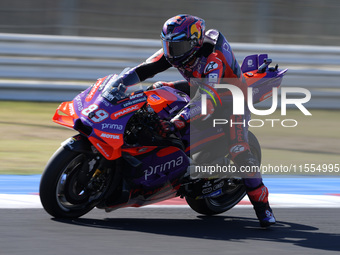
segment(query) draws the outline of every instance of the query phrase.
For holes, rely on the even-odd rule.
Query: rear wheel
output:
[[[42,176],[40,184],[40,200],[45,210],[51,215],[57,218],[76,218],[85,214],[94,208],[99,202],[109,187],[112,173],[112,169],[105,169],[97,170],[101,157],[99,156],[80,153],[67,150],[61,147],[53,156],[48,163]]]
[[[186,201],[192,209],[198,213],[206,215],[214,215],[222,213],[232,208],[240,202],[246,194],[245,186],[243,184],[242,180],[238,179],[233,180],[229,178],[228,183],[230,188],[220,196],[212,197],[201,199],[197,199],[186,197]],[[256,137],[253,133],[249,131],[248,134],[248,139],[250,148],[254,156],[258,159],[259,163],[261,163],[261,148],[259,143]]]

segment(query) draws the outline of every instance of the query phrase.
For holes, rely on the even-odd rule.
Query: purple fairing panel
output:
[[[84,125],[91,127],[92,133],[88,136],[96,136],[94,129],[109,133],[119,134],[123,134],[127,123],[131,117],[133,112],[137,111],[141,106],[147,102],[147,96],[142,92],[136,94],[131,96],[121,93],[121,98],[116,102],[110,101],[110,93],[105,94],[105,90],[110,84],[116,80],[116,75],[111,75],[97,80],[96,83],[75,97],[73,101],[75,112],[79,117],[79,119],[74,120],[75,124],[80,120]]]
[[[189,160],[187,156],[184,152],[176,147],[168,146],[170,147],[159,147],[154,149],[150,152],[145,154],[134,156],[141,162],[139,166],[133,167],[127,162],[123,161],[121,162],[122,174],[125,180],[125,189],[129,192],[129,196],[124,203],[123,207],[138,207],[156,203],[170,198],[175,197],[182,182],[183,177],[187,172],[189,165]],[[120,203],[109,205],[112,210],[122,207],[121,201]]]
[[[288,69],[281,70],[274,68],[270,68],[266,67],[266,71],[264,77],[262,77],[258,80],[250,85],[248,86],[252,88],[253,100],[253,104],[255,104],[265,100],[271,97],[272,88],[276,88],[280,86],[282,81],[283,76]],[[257,69],[264,63],[267,58],[268,60],[268,54],[262,54],[258,55],[251,55],[246,57],[243,62],[241,68],[242,72],[247,75],[250,71],[250,75],[254,75],[255,80],[257,76]]]
[[[246,57],[243,61],[241,67],[241,71],[244,73],[255,70],[258,68],[259,64],[258,56],[257,54],[255,55],[251,55]]]
[[[282,70],[272,70],[272,71],[267,69],[266,75],[262,78],[248,87],[252,87],[253,100],[253,104],[255,104],[265,100],[271,97],[271,93],[273,89],[273,88],[277,88],[281,85],[283,77],[283,76],[287,70],[288,69]]]
[[[249,86],[253,88],[252,92],[253,94],[253,104],[255,104],[265,100],[271,97],[271,95],[268,95],[267,97],[263,97],[269,93],[271,93],[273,88],[276,88],[280,86],[281,85],[282,77],[278,77],[280,78],[269,78],[265,80],[261,80],[261,82],[256,83],[251,86]]]
[[[176,101],[172,103],[168,105],[169,106],[165,108],[157,114],[162,119],[171,120],[175,115],[176,117],[177,112],[181,109],[187,105],[187,103],[182,101],[178,101],[177,103]]]
[[[189,165],[189,161],[188,158],[183,151],[177,148],[173,147],[168,147],[160,149],[157,153],[153,152],[139,160],[143,163],[135,171],[129,178],[133,179],[134,186],[137,188],[139,187],[145,190],[151,190],[163,187],[168,183],[172,183],[175,181],[180,179],[186,172]],[[165,152],[169,151],[169,155]]]
[[[145,156],[136,156],[142,163],[140,167],[136,168],[128,167],[123,175],[126,174],[129,185],[130,195],[128,201],[126,202],[126,206],[143,206],[165,200],[176,196],[178,190],[180,186],[183,177],[187,171],[189,164],[188,158],[184,152],[174,147],[163,147]],[[170,152],[166,155],[162,155],[166,150]],[[120,207],[119,205],[112,205],[111,208]]]
[[[268,54],[258,54],[260,55],[254,54],[256,55],[250,55],[246,57],[245,58],[242,63],[241,68],[242,72],[244,73],[258,69],[258,67],[262,65],[263,64],[265,59],[268,59]]]

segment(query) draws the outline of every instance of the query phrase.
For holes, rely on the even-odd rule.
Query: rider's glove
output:
[[[147,90],[151,90],[163,87],[164,86],[174,87],[174,84],[171,82],[167,82],[159,81],[151,85],[147,88]]]
[[[163,82],[159,82],[161,81],[157,82],[151,85],[147,88],[147,91],[159,88],[164,86]]]
[[[159,135],[163,136],[161,137],[166,137],[171,134],[175,132],[176,131],[175,126],[172,122],[163,120],[160,120],[159,125],[158,131]]]
[[[158,131],[158,132],[162,137],[166,137],[182,129],[186,126],[186,124],[183,120],[177,119],[175,119],[171,121],[160,120],[160,125]]]

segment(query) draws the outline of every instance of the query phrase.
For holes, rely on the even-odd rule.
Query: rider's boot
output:
[[[267,187],[262,184],[262,185],[254,190],[250,191],[247,192],[249,198],[253,206],[260,223],[261,227],[268,227],[271,225],[276,223],[276,220],[273,214],[272,210],[269,205],[268,198],[268,191]]]

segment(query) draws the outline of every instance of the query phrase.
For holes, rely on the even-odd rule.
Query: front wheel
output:
[[[40,183],[40,200],[45,210],[51,215],[57,218],[76,218],[85,214],[94,208],[98,204],[110,185],[112,170],[108,168],[99,170],[98,167],[101,157],[93,154],[87,154],[71,151],[64,148],[60,147],[49,161],[42,176]]]
[[[219,196],[206,198],[202,199],[197,199],[186,197],[186,201],[191,208],[198,213],[206,215],[214,215],[222,213],[228,211],[236,205],[243,199],[246,194],[246,189],[241,180],[234,182],[231,180],[229,180],[231,189],[229,189],[223,194]],[[250,149],[253,154],[258,160],[261,165],[261,148],[259,143],[256,137],[253,133],[249,131],[248,134],[248,140]]]

